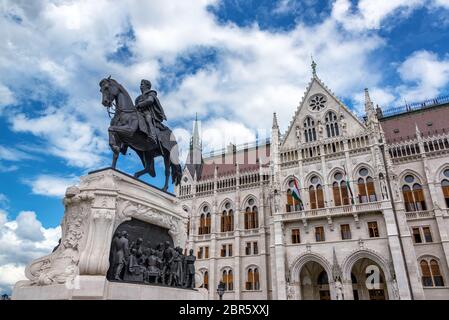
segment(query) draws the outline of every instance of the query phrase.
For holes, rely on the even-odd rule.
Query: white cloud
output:
[[[332,17],[342,24],[347,30],[360,31],[367,29],[379,29],[385,19],[394,16],[394,22],[408,16],[413,10],[426,4],[430,5],[430,1],[420,0],[378,0],[374,1],[370,0],[359,0],[355,6],[348,0],[336,0],[333,5],[332,12]]]
[[[34,259],[38,258],[50,253],[56,245],[61,234],[60,227],[52,228],[43,228],[40,222],[37,220],[34,212],[21,212],[15,220],[9,220],[5,211],[0,210],[0,293],[6,292],[10,293],[15,282],[20,280],[25,279],[24,272],[25,266]],[[39,234],[39,238],[32,235],[33,232]]]
[[[19,161],[28,159],[32,159],[34,158],[30,155],[20,150],[13,148],[11,148],[0,145],[0,160],[13,161]]]
[[[9,294],[17,281],[23,280],[27,280],[24,273],[25,265],[13,263],[8,263],[10,264],[0,265],[0,291],[2,294],[8,292]]]
[[[18,114],[11,118],[12,129],[17,132],[30,132],[37,136],[45,139],[49,142],[48,151],[53,155],[66,159],[69,165],[81,167],[92,167],[101,162],[101,154],[108,150],[107,143],[103,136],[99,136],[95,129],[89,122],[80,120],[73,116],[64,114],[62,110],[57,110],[53,112],[37,118],[30,118],[23,114]]]
[[[78,182],[78,178],[72,177],[65,177],[50,175],[40,175],[32,179],[26,180],[23,181],[27,184],[32,187],[32,192],[35,194],[53,197],[64,197],[67,187],[74,185]]]
[[[19,162],[23,160],[29,160],[31,159],[36,160],[36,157],[33,156],[28,153],[21,150],[19,150],[15,148],[7,147],[0,145],[0,172],[10,172],[15,171],[20,167],[15,164],[6,164],[3,162]]]
[[[9,105],[15,103],[15,99],[14,95],[10,89],[0,83],[0,108],[4,106]]]
[[[26,239],[32,241],[43,241],[44,237],[42,230],[42,224],[36,218],[35,212],[31,211],[22,211],[16,218],[17,227],[15,231],[17,235],[23,239]]]
[[[398,68],[398,72],[405,85],[400,86],[398,90],[401,96],[409,101],[423,100],[426,98],[433,98],[440,94],[440,90],[446,86],[449,82],[449,56],[440,59],[436,53],[424,50],[423,50],[413,52]]]
[[[215,0],[187,2],[182,0],[145,2],[132,0],[111,3],[105,0],[93,1],[57,1],[43,0],[33,4],[26,1],[6,1],[0,21],[0,34],[5,40],[0,43],[0,72],[5,75],[2,81],[21,100],[25,93],[46,103],[44,112],[32,116],[23,107],[8,115],[14,131],[32,133],[48,145],[48,152],[67,161],[69,165],[84,168],[93,168],[110,161],[104,157],[108,153],[107,132],[108,119],[100,101],[98,82],[101,78],[111,74],[129,90],[135,98],[140,78],[150,78],[158,91],[161,81],[182,65],[176,58],[197,52],[203,48],[214,49],[216,60],[187,75],[173,88],[158,92],[170,123],[189,123],[177,131],[184,140],[185,132],[197,111],[201,120],[209,121],[227,119],[251,130],[270,127],[272,111],[277,111],[282,131],[287,127],[310,77],[310,53],[318,63],[318,75],[340,96],[357,99],[365,86],[373,89],[373,94],[381,104],[389,102],[395,89],[381,88],[382,71],[371,63],[372,53],[385,45],[385,40],[374,33],[348,31],[361,31],[380,28],[385,20],[393,15],[402,17],[424,4],[423,0],[360,1],[352,8],[348,0],[338,0],[334,3],[331,15],[314,25],[305,25],[300,22],[289,32],[272,32],[259,29],[257,24],[247,27],[239,27],[232,23],[220,24],[206,7],[220,3]],[[106,58],[124,43],[119,35],[129,31],[131,26],[135,40],[126,42],[133,55],[131,65],[124,65]],[[278,9],[281,13],[293,5],[291,1],[283,0],[278,3]],[[67,95],[67,101],[61,100],[55,108],[51,98],[58,94]],[[21,23],[7,18],[11,12],[21,18]],[[445,1],[434,0],[432,6],[445,6]],[[40,80],[30,84],[31,78]]]
[[[213,48],[217,53],[217,61],[184,78],[177,87],[160,93],[161,100],[170,121],[192,120],[196,111],[203,120],[225,118],[251,129],[269,128],[273,110],[278,112],[280,123],[286,126],[310,77],[310,53],[314,54],[319,65],[319,74],[335,91],[350,94],[366,79],[376,82],[376,75],[366,62],[367,55],[384,44],[376,35],[343,35],[331,18],[315,26],[299,25],[289,32],[276,32],[262,31],[256,25],[242,29],[232,24],[219,24],[212,13],[207,10],[207,5],[216,5],[218,1],[174,1],[169,5],[162,1],[145,2],[130,0],[111,5],[106,1],[51,2],[42,0],[41,5],[32,8],[25,2],[8,2],[8,7],[24,20],[21,24],[4,18],[0,20],[0,29],[9,31],[0,47],[5,57],[0,59],[0,69],[6,72],[6,83],[13,83],[15,88],[30,87],[27,82],[31,76],[50,82],[51,86],[30,88],[40,99],[44,93],[59,90],[68,95],[68,101],[56,110],[50,106],[43,114],[32,118],[23,110],[10,116],[14,131],[31,133],[47,141],[50,153],[67,160],[70,165],[81,167],[93,167],[104,161],[103,156],[108,149],[106,128],[108,121],[100,104],[98,81],[110,73],[135,96],[141,77],[150,78],[158,90],[158,82],[168,75],[178,56],[195,52],[201,48]],[[136,40],[128,44],[134,55],[132,65],[126,66],[106,59],[107,55],[115,51],[123,43],[115,35],[128,31],[131,24]],[[10,70],[12,60],[16,66]],[[76,12],[71,18],[69,12]]]
[[[380,107],[389,107],[395,103],[397,96],[394,91],[395,90],[391,88],[369,87],[369,93],[370,97],[374,104]],[[359,113],[364,114],[365,110],[365,95],[362,91],[354,95],[353,100],[354,102],[354,106]]]

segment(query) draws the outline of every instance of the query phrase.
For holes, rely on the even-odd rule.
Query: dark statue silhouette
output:
[[[109,130],[109,144],[113,152],[112,167],[115,169],[119,153],[126,154],[128,147],[134,150],[140,158],[143,165],[144,169],[135,173],[134,177],[138,178],[146,173],[155,178],[154,157],[162,156],[164,160],[165,170],[165,182],[162,190],[167,191],[170,172],[172,177],[172,183],[179,185],[181,179],[182,171],[179,161],[178,154],[178,146],[175,138],[171,130],[161,122],[167,119],[155,91],[151,89],[151,83],[147,80],[142,80],[140,88],[142,93],[136,100],[136,105],[134,105],[132,99],[124,87],[115,80],[108,77],[100,81],[100,90],[102,94],[102,104],[110,110],[114,106],[115,111],[110,123]]]

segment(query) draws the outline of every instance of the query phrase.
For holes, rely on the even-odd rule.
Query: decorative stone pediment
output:
[[[297,141],[304,138],[304,134],[300,131],[304,129],[304,121],[308,116],[312,119],[315,126],[318,140],[325,138],[325,122],[326,114],[330,111],[334,112],[339,120],[342,133],[346,135],[355,135],[365,131],[366,127],[350,109],[342,103],[330,89],[315,75],[314,75],[308,85],[301,101],[293,117],[281,143],[281,150],[290,150],[299,144],[306,141]]]

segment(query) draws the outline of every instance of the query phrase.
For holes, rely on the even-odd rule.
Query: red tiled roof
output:
[[[269,144],[262,146],[257,151],[258,153],[256,154],[256,148],[248,149],[248,155],[246,158],[244,155],[244,150],[238,150],[234,159],[233,157],[232,163],[221,163],[222,161],[221,157],[208,158],[204,159],[204,162],[201,166],[200,173],[200,177],[198,177],[198,181],[203,180],[210,179],[214,177],[215,166],[217,169],[217,173],[218,177],[235,174],[236,170],[236,163],[240,164],[239,165],[239,169],[240,173],[257,170],[259,167],[259,163],[255,160],[259,159],[261,167],[265,167],[269,166],[270,146]],[[247,163],[250,161],[255,163]]]
[[[449,132],[449,105],[448,104],[414,111],[380,119],[381,126],[384,131],[387,143],[394,143],[416,138],[416,131],[415,126],[417,125],[423,136],[429,136]]]

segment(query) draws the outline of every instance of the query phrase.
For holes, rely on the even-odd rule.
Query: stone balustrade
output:
[[[343,215],[350,215],[371,212],[378,212],[390,206],[390,201],[378,201],[376,202],[362,203],[358,204],[316,209],[307,210],[284,213],[282,215],[282,220],[293,220],[304,219],[319,218],[336,216]]]

